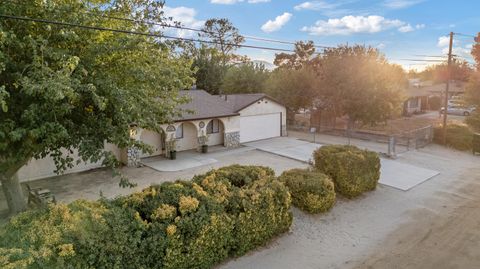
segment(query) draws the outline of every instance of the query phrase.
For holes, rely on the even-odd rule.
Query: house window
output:
[[[183,123],[179,125],[176,130],[176,134],[175,135],[176,139],[180,139],[183,138],[184,134],[183,133]]]
[[[219,120],[217,119],[213,119],[215,120],[210,121],[207,126],[207,134],[210,134],[219,133]]]

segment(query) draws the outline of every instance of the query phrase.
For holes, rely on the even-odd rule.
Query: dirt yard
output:
[[[456,190],[456,193],[447,193],[448,199],[438,199],[439,204],[444,208],[437,212],[424,208],[418,209],[411,212],[412,220],[398,229],[385,239],[385,244],[360,264],[357,268],[421,268],[425,269],[452,268],[480,268],[480,169],[470,169],[461,176],[465,179],[469,178],[472,182]]]
[[[294,223],[290,233],[277,239],[268,247],[224,264],[220,268],[365,268],[480,268],[480,156],[475,157],[468,153],[458,152],[433,145],[419,151],[405,153],[398,159],[402,162],[439,171],[441,174],[406,192],[380,185],[376,191],[369,193],[358,199],[351,200],[339,199],[332,211],[326,214],[311,216],[294,209]]]

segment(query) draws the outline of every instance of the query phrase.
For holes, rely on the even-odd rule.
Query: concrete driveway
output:
[[[404,163],[399,161],[381,158],[381,176],[379,182],[381,184],[405,191],[409,190],[418,185],[430,179],[439,174],[440,172]],[[307,163],[313,163],[313,152],[323,144],[313,143],[289,137],[279,137],[276,138],[252,142],[244,145],[255,148],[259,150],[300,161]]]

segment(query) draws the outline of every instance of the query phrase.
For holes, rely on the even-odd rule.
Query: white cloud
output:
[[[230,5],[235,4],[240,2],[244,2],[246,0],[210,0],[210,3],[215,4],[219,4]],[[254,4],[259,3],[264,3],[272,1],[270,0],[249,0],[246,2]]]
[[[405,33],[408,32],[414,31],[414,28],[409,24],[402,26],[399,28],[398,27],[398,31]]]
[[[418,4],[424,1],[425,0],[385,0],[383,4],[385,6],[392,9],[400,9],[407,8],[414,5]]]
[[[438,41],[437,46],[442,48],[444,47],[448,47],[449,45],[449,40],[450,40],[449,36],[442,36],[440,37],[439,37]]]
[[[298,11],[303,10],[313,10],[318,11],[324,9],[332,9],[342,4],[336,3],[329,3],[325,1],[306,1],[308,2],[304,2],[294,7],[294,9]]]
[[[376,48],[380,49],[380,50],[385,48],[387,46],[383,43],[379,43],[376,47]]]
[[[424,24],[418,24],[414,27],[417,29],[422,29],[426,27],[426,25]]]
[[[200,28],[204,25],[204,21],[196,19],[197,12],[195,9],[181,6],[182,7],[176,7],[174,8],[166,6],[163,9],[166,17],[172,17],[173,21],[180,22],[184,26],[195,28]],[[192,36],[194,32],[187,30],[174,30],[177,36],[180,37]]]
[[[286,12],[281,15],[276,17],[275,20],[272,21],[272,20],[267,21],[261,28],[263,31],[268,33],[280,30],[291,18],[292,16],[293,15],[287,12]]]
[[[346,35],[358,33],[375,33],[394,28],[396,28],[400,31],[410,30],[408,28],[409,24],[399,20],[395,20],[387,19],[381,16],[376,15],[366,16],[354,16],[351,15],[340,18],[316,21],[315,25],[309,27],[305,26],[301,30],[305,32],[308,32],[313,35]]]

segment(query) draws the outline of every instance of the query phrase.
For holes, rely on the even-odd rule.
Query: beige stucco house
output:
[[[177,118],[170,124],[161,124],[161,133],[138,128],[132,129],[131,133],[134,138],[138,139],[152,147],[153,153],[143,152],[137,149],[121,149],[109,144],[105,145],[106,149],[112,151],[118,159],[128,165],[135,166],[144,158],[156,156],[167,156],[170,150],[168,141],[175,140],[175,151],[198,150],[204,144],[211,146],[223,146],[227,148],[234,148],[239,146],[243,143],[286,135],[286,107],[263,93],[254,94],[212,95],[202,90],[180,91],[181,95],[188,97],[190,101],[180,107],[184,112],[182,116]],[[49,157],[40,160],[34,159],[19,171],[19,176],[21,180],[25,181],[54,176],[55,166],[53,160]],[[82,163],[64,173],[78,172],[101,167],[100,163]]]

